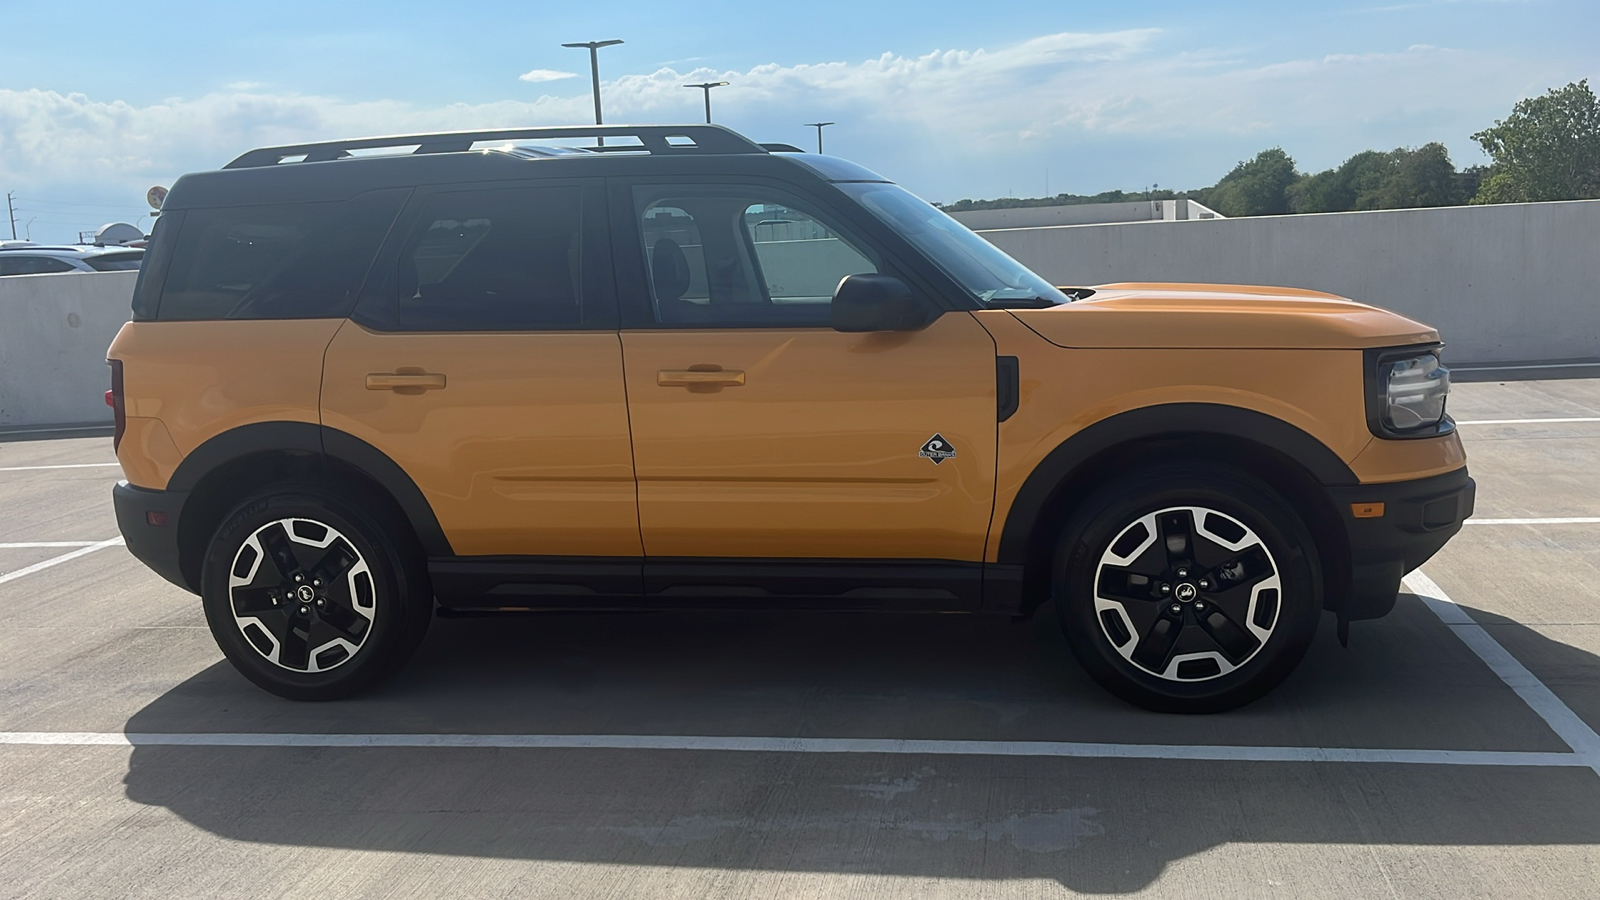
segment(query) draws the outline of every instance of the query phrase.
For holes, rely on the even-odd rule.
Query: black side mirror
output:
[[[830,307],[832,328],[842,332],[914,331],[924,328],[937,318],[938,312],[931,304],[918,300],[906,284],[894,277],[880,274],[854,274],[841,280],[832,298]]]

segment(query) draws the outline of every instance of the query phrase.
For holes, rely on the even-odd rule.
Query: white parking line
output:
[[[1558,417],[1554,418],[1500,419],[1455,421],[1455,425],[1509,425],[1532,424],[1561,423],[1585,423],[1600,422],[1600,417]]]
[[[41,542],[8,542],[0,543],[0,549],[64,548],[87,547],[97,542],[91,541],[45,541]]]
[[[123,537],[118,537],[108,540],[89,544],[72,551],[11,572],[0,574],[0,585],[77,558],[107,547],[123,545]]]
[[[29,471],[60,469],[99,468],[120,466],[120,463],[96,463],[92,464],[67,464],[6,467],[0,467],[0,472]]]
[[[1498,676],[1532,708],[1587,766],[1600,775],[1600,736],[1545,685],[1497,642],[1419,568],[1405,576],[1403,582],[1406,589],[1423,599],[1427,606]]]
[[[0,732],[0,744],[17,745],[247,747],[289,748],[591,749],[811,753],[964,755],[1259,762],[1426,764],[1485,766],[1586,767],[1591,764],[1576,753],[1548,752],[1134,744],[1071,742],[667,735],[457,734],[170,733],[59,732]]]
[[[1600,517],[1548,517],[1544,518],[1469,518],[1463,523],[1467,525],[1533,525],[1556,524],[1600,524]]]

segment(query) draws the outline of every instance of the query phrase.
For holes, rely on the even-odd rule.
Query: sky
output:
[[[602,99],[608,123],[701,122],[702,94],[682,84],[727,80],[713,95],[714,120],[758,139],[816,147],[808,122],[827,121],[826,150],[868,166],[930,200],[1207,186],[1258,150],[1281,145],[1306,172],[1328,168],[1359,151],[1443,142],[1459,166],[1486,162],[1470,135],[1508,114],[1515,101],[1586,77],[1600,83],[1600,3],[1595,0],[1369,0],[1285,3],[1281,0],[1068,0],[997,2],[862,0],[535,3],[288,0],[256,4],[150,0],[63,19],[56,5],[0,0],[0,192],[14,193],[19,237],[66,242],[108,220],[149,226],[144,191],[191,171],[216,168],[252,147],[374,134],[591,122],[588,53],[560,43],[621,38],[625,44],[601,50]]]

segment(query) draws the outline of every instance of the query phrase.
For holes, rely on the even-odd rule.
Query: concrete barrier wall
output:
[[[112,413],[104,403],[104,392],[109,389],[109,370],[104,361],[106,350],[122,324],[129,320],[131,299],[138,272],[109,272],[0,277],[0,429],[112,423]]]
[[[1188,221],[987,230],[982,235],[1057,285],[1090,285],[1122,281],[1180,281],[1280,285],[1322,290],[1394,310],[1438,328],[1447,344],[1446,357],[1456,365],[1600,359],[1600,201],[1569,202]]]

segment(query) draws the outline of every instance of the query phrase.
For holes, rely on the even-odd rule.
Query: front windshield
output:
[[[897,185],[886,183],[843,183],[836,185],[885,221],[983,302],[1037,298],[1054,303],[1068,303],[1069,299],[1045,280],[940,210]]]

